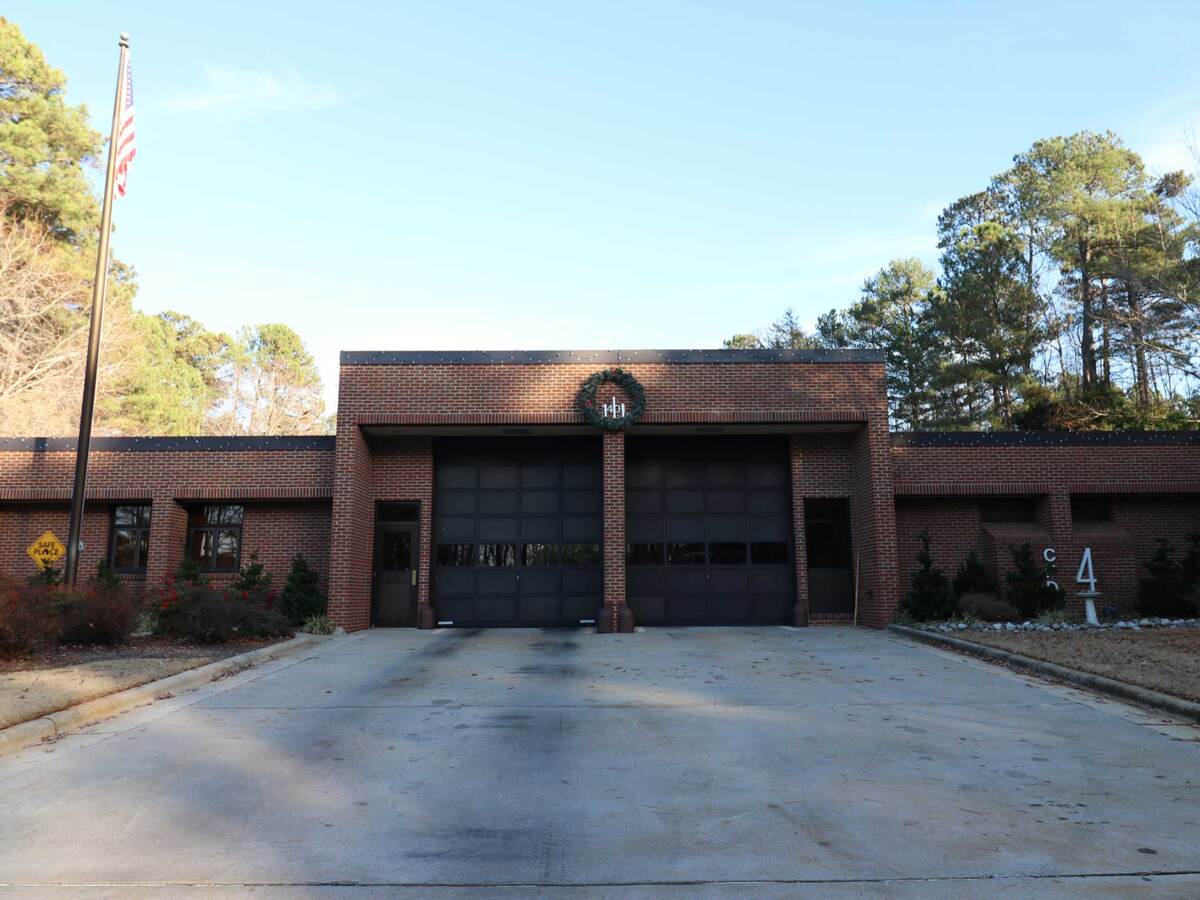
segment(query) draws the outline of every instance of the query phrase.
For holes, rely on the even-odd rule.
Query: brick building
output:
[[[882,358],[871,351],[351,352],[342,354],[336,437],[104,438],[93,441],[80,572],[106,560],[132,582],[157,583],[189,554],[217,579],[230,578],[251,552],[281,581],[294,554],[301,553],[321,572],[334,620],[343,626],[596,625],[606,631],[654,624],[859,622],[879,627],[891,619],[907,584],[922,528],[930,530],[936,562],[950,571],[974,548],[999,574],[1013,547],[1026,542],[1057,555],[1060,582],[1072,595],[1078,560],[1089,547],[1103,601],[1127,605],[1157,536],[1175,540],[1200,529],[1200,434],[889,433]],[[35,570],[24,549],[47,529],[65,538],[75,442],[58,438],[0,439],[0,572],[21,577]],[[626,429],[608,430],[589,422],[579,407],[580,386],[591,375],[616,365],[631,373],[645,390],[645,413]],[[602,401],[634,403],[621,386],[604,383]]]

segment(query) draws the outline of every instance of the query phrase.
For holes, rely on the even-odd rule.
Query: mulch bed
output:
[[[113,646],[89,645],[51,645],[29,656],[10,659],[0,658],[0,674],[23,671],[58,668],[105,660],[156,658],[161,659],[184,658],[206,658],[211,662],[253,650],[276,641],[264,640],[247,640],[218,644],[198,644],[157,636],[132,637],[128,644]]]
[[[1200,703],[1200,628],[1156,628],[1137,631],[1125,630],[1038,632],[1001,632],[989,631],[952,634],[958,638],[1003,649],[1015,653],[1151,689]]]

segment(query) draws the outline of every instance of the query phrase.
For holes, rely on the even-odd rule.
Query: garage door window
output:
[[[436,551],[437,566],[448,567],[464,567],[473,565],[474,555],[474,545],[467,543],[454,543],[450,544],[439,544]]]
[[[558,564],[558,548],[556,544],[538,543],[527,543],[522,546],[522,565],[528,567],[539,567],[554,566]]]
[[[750,545],[751,559],[751,565],[773,565],[786,564],[788,560],[788,544],[784,542],[755,542]]]
[[[562,566],[585,566],[598,565],[601,560],[600,546],[596,543],[571,543],[562,545]]]
[[[644,565],[663,566],[665,545],[661,543],[632,543],[627,545],[626,560],[628,565],[640,566]]]
[[[495,543],[479,544],[478,550],[477,563],[480,567],[510,567],[515,566],[516,559],[515,548],[514,544]]]
[[[701,543],[673,543],[668,545],[668,551],[667,560],[669,565],[705,565],[705,545]]]
[[[746,545],[742,543],[721,542],[709,544],[708,560],[710,565],[743,565],[746,561]]]

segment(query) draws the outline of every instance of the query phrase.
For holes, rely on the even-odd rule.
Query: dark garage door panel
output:
[[[437,619],[461,626],[545,626],[578,625],[581,620],[593,619],[602,601],[602,571],[600,565],[524,565],[520,548],[527,544],[561,546],[600,545],[602,529],[601,504],[600,442],[596,439],[445,439],[438,442],[435,459],[433,602]],[[438,546],[446,544],[470,544],[474,560],[479,544],[513,545],[512,566],[439,565]]]
[[[737,624],[790,622],[795,599],[789,462],[786,439],[750,437],[690,438],[682,439],[631,438],[627,445],[627,541],[648,553],[662,552],[659,565],[630,564],[627,570],[628,601],[639,624]],[[671,545],[704,545],[706,553],[704,565],[667,565]],[[752,549],[771,545],[774,562],[755,561]],[[714,545],[737,558],[743,554],[741,562],[714,561]],[[694,557],[694,548],[678,555]]]

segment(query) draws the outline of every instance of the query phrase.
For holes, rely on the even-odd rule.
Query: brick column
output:
[[[886,415],[870,416],[864,427],[854,434],[850,442],[853,486],[851,501],[852,530],[855,559],[858,565],[857,595],[859,624],[883,628],[894,617],[900,596],[890,435]]]
[[[162,583],[166,576],[175,572],[183,558],[187,537],[187,511],[170,496],[156,496],[152,498],[151,521],[146,576],[146,585],[152,588]]]
[[[336,448],[330,546],[329,613],[334,624],[351,631],[368,627],[370,623],[371,581],[373,554],[373,512],[370,486],[371,464],[369,449],[356,422],[339,420]]]
[[[606,632],[632,633],[634,626],[633,614],[626,604],[625,538],[625,436],[623,432],[606,432],[602,436],[603,533],[602,550],[603,556],[604,604],[597,616],[597,631]]]
[[[803,489],[803,470],[804,462],[800,435],[793,433],[790,437],[790,457],[791,503],[793,522],[793,542],[795,585],[795,604],[793,610],[793,625],[805,627],[808,623],[808,584]]]

